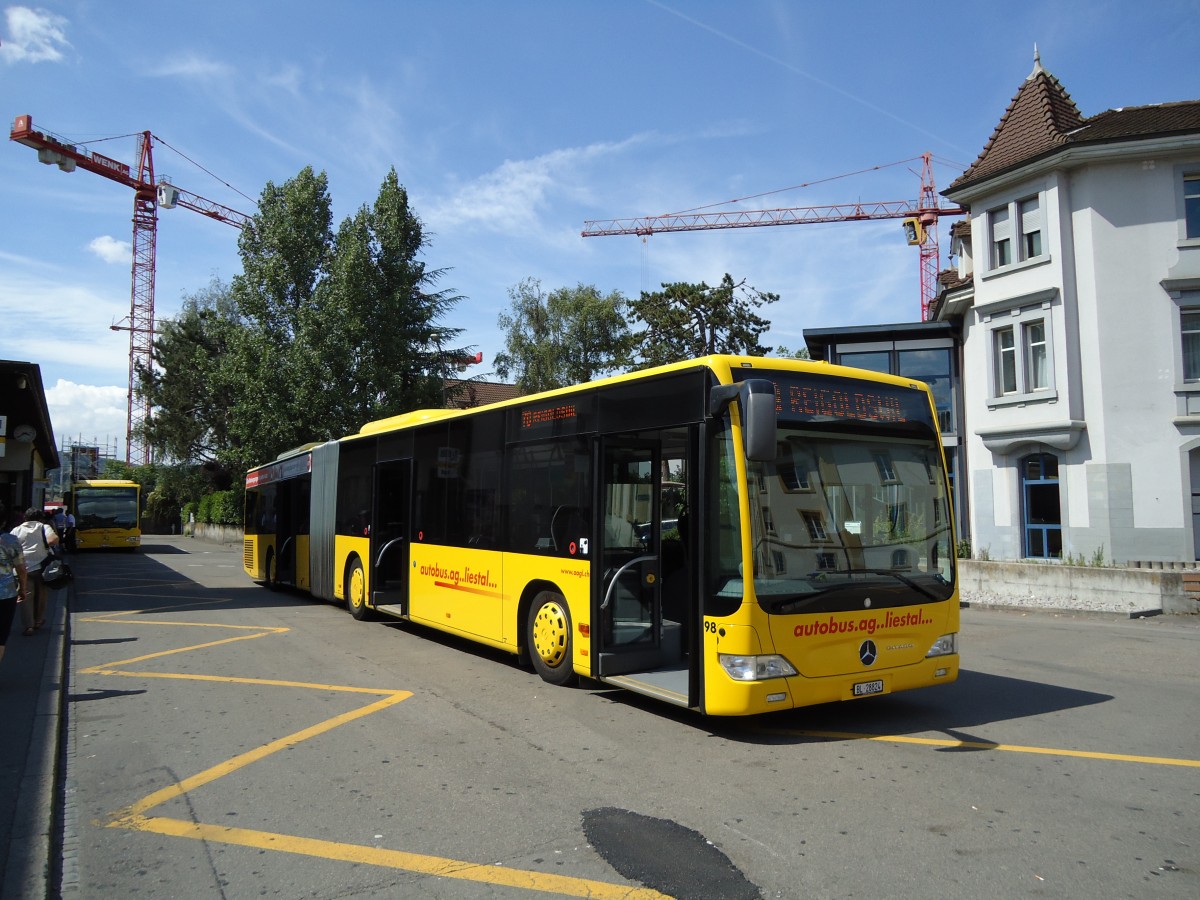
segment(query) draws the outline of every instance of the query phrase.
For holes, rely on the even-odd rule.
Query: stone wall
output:
[[[235,526],[230,526],[196,523],[185,526],[184,535],[189,536],[212,543],[223,544],[242,544],[244,539],[243,528]]]
[[[960,599],[972,606],[1007,606],[1111,612],[1131,615],[1200,613],[1200,570],[1068,566],[1059,564],[970,560],[959,560]]]

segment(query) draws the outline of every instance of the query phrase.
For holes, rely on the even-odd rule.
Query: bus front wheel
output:
[[[347,575],[345,587],[345,595],[348,612],[357,620],[366,620],[370,613],[366,603],[366,589],[365,574],[361,562],[356,559],[353,563]]]
[[[544,681],[559,686],[571,685],[576,679],[572,663],[572,642],[570,617],[565,598],[555,592],[543,591],[534,598],[530,606],[526,624],[526,642],[535,670]]]

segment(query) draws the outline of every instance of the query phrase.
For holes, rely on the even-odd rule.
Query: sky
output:
[[[531,277],[546,291],[583,284],[633,297],[675,281],[718,283],[725,273],[782,299],[760,311],[772,322],[764,344],[800,349],[804,329],[910,322],[920,319],[919,260],[897,221],[847,222],[634,236],[581,237],[585,222],[702,209],[772,208],[918,199],[921,154],[933,154],[935,184],[943,190],[976,158],[1034,63],[1034,47],[1086,117],[1107,109],[1200,98],[1200,2],[1191,0],[903,3],[837,0],[423,0],[263,3],[72,0],[0,7],[0,113],[32,116],[34,127],[133,165],[137,133],[152,131],[156,174],[195,194],[248,214],[266,183],[281,184],[307,166],[327,174],[336,225],[372,200],[393,166],[430,241],[421,258],[461,300],[444,321],[484,360],[467,373],[497,381],[490,363],[504,347],[497,321],[518,282]],[[124,458],[129,347],[129,313],[133,191],[92,173],[39,164],[35,150],[8,140],[0,148],[0,358],[38,362],[58,443],[95,443]],[[155,309],[158,320],[177,314],[183,298],[240,273],[236,228],[179,208],[158,211]],[[948,265],[950,219],[941,220],[942,268]]]

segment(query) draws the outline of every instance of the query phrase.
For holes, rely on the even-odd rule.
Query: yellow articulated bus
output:
[[[345,603],[353,617],[393,616],[514,653],[549,683],[564,685],[581,676],[712,715],[746,715],[954,682],[958,673],[959,606],[947,479],[931,393],[924,384],[901,378],[800,360],[713,356],[471,409],[414,412],[370,423],[352,436],[295,450],[247,473],[244,566],[252,579],[302,588],[318,597]]]
[[[83,480],[74,482],[69,505],[75,517],[76,549],[118,548],[125,549],[137,549],[141,543],[140,514],[140,486],[137,482],[122,480]]]

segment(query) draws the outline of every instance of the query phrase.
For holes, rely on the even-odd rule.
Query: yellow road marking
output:
[[[234,684],[262,685],[380,695],[381,699],[265,744],[156,791],[127,807],[111,812],[103,826],[384,867],[433,876],[500,885],[544,893],[601,900],[669,900],[669,896],[650,889],[541,872],[489,865],[388,849],[321,840],[300,836],[214,825],[162,817],[147,817],[145,813],[171,800],[197,790],[270,755],[397,704],[412,696],[410,691],[321,684],[275,679],[122,670],[118,668],[149,660],[287,632],[287,628],[153,620],[132,620],[124,617],[146,611],[130,610],[80,620],[100,623],[224,628],[254,633],[144,655],[80,670],[80,674],[186,680]]]
[[[1135,763],[1200,768],[1200,760],[1111,753],[995,743],[991,742],[927,738],[898,735],[882,735],[863,733],[811,730],[768,731],[770,733],[784,733],[807,737],[814,737],[835,740],[866,740],[891,743],[900,743],[966,749],[989,750]]]
[[[390,691],[384,699],[352,711],[338,715],[288,736],[269,742],[151,794],[129,807],[112,815],[112,826],[129,827],[124,823],[132,816],[138,816],[170,800],[206,785],[257,761],[342,725],[392,706],[412,696],[408,691]]]
[[[218,826],[160,817],[134,817],[122,826],[134,830],[195,839],[403,870],[438,877],[472,881],[574,897],[595,898],[599,900],[669,900],[668,896],[653,890],[527,870],[480,864],[401,851],[315,839],[255,830]]]

